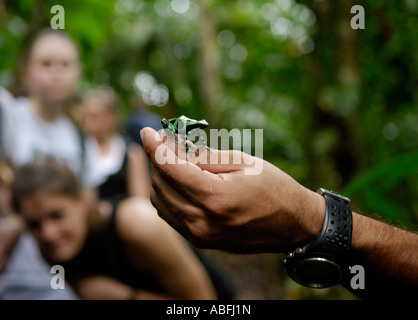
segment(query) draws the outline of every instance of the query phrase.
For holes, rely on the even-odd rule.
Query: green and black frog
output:
[[[168,130],[174,134],[175,139],[182,142],[185,146],[187,152],[191,152],[196,153],[197,149],[200,146],[193,145],[193,147],[186,143],[189,141],[189,137],[197,133],[197,137],[198,137],[202,147],[208,150],[210,150],[203,136],[199,132],[207,127],[208,127],[209,123],[205,120],[198,120],[192,119],[183,115],[176,118],[167,119],[163,118],[161,121],[163,128]]]

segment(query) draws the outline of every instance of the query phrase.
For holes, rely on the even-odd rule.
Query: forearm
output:
[[[356,269],[352,269],[343,280],[343,285],[361,298],[405,298],[418,297],[418,234],[405,231],[382,222],[353,212],[353,221],[351,247],[348,259],[350,268],[357,265],[362,267],[364,271],[364,289],[360,288],[356,289],[358,285],[351,283],[356,281]],[[305,206],[295,206],[293,215],[297,215],[297,212],[305,212],[301,231],[302,242],[294,243],[297,247],[304,246],[315,238],[324,222],[325,204],[325,199],[314,192],[308,192],[294,201],[300,204],[306,202]]]
[[[128,168],[127,166],[128,174],[127,173],[128,181],[127,180],[128,187],[128,192],[130,196],[136,196],[149,198],[150,196],[151,181],[149,173],[148,161],[144,152],[139,147],[135,146],[131,146],[128,152]]]
[[[358,289],[352,291],[361,297],[368,298],[375,298],[380,297],[384,298],[395,297],[399,298],[403,296],[409,297],[418,295],[418,235],[413,233],[402,230],[376,220],[354,213],[353,214],[353,223],[352,244],[350,262],[350,266],[356,265],[360,265],[364,268],[365,274],[365,290]],[[345,285],[348,289],[352,289],[348,278]]]
[[[115,279],[105,276],[92,276],[77,280],[72,283],[73,287],[81,298],[87,300],[162,300],[175,299],[175,297],[160,293],[152,292],[147,290],[137,289],[130,286]]]

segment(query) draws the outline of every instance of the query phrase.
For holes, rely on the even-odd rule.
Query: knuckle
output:
[[[232,208],[231,201],[227,199],[220,197],[211,197],[213,198],[208,198],[208,200],[205,208],[209,215],[220,218],[225,217],[231,212]]]
[[[188,228],[189,238],[190,242],[195,246],[199,248],[207,248],[211,246],[212,241],[213,237],[213,233],[206,222],[202,221],[200,221],[200,222],[188,224]]]
[[[184,208],[179,207],[175,205],[171,205],[169,209],[171,214],[172,215],[177,217],[183,220],[186,220],[188,215],[187,216],[187,212],[185,212]]]

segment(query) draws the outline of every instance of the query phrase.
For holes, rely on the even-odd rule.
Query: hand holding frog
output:
[[[323,197],[305,188],[281,170],[263,160],[238,151],[226,151],[214,150],[200,153],[193,162],[184,160],[184,146],[173,139],[167,142],[156,132],[148,127],[140,131],[145,149],[153,163],[152,174],[153,188],[151,194],[151,199],[161,217],[198,247],[216,248],[234,252],[286,252],[300,244],[306,243],[313,239],[321,227],[325,210],[325,204]],[[167,145],[167,156],[177,160],[169,163],[162,163],[156,160],[156,151],[163,144]],[[263,171],[257,175],[246,175],[245,170],[249,165],[258,161],[263,161]],[[211,159],[229,157],[229,164],[222,164],[220,160],[211,165]],[[238,165],[232,161],[234,156],[242,159]]]

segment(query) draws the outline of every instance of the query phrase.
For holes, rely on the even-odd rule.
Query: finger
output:
[[[171,227],[184,236],[188,237],[189,233],[182,220],[179,216],[173,215],[164,201],[159,195],[160,194],[153,189],[155,188],[151,188],[150,198],[151,202],[156,209],[160,218],[167,222]]]
[[[188,155],[188,160],[196,165],[203,170],[205,170],[215,174],[224,173],[229,173],[244,170],[247,165],[246,159],[246,155],[240,151],[232,150],[226,150],[204,149],[199,151],[198,155],[196,157],[194,154]]]
[[[159,193],[155,191],[154,187],[151,187],[150,194],[150,200],[153,206],[157,209],[158,215],[170,225],[174,228],[177,229],[179,224],[178,218],[171,214],[167,207],[166,206],[160,198]]]
[[[187,199],[181,202],[180,207],[178,200],[166,196],[166,193],[159,192],[158,188],[153,189],[151,195],[153,204],[154,203],[160,217],[163,219],[172,227],[184,237],[197,247],[214,248],[213,238],[212,234],[214,230],[210,225],[204,211],[199,208],[187,203]],[[174,199],[175,203],[176,204],[172,205]]]
[[[170,210],[172,214],[182,218],[185,221],[189,221],[192,223],[197,219],[201,218],[204,214],[201,207],[203,206],[201,201],[196,201],[196,199],[189,197],[188,194],[172,185],[168,183],[162,176],[159,171],[153,168],[152,173],[152,184],[154,191],[158,194],[159,198],[163,201]]]

